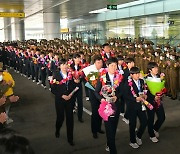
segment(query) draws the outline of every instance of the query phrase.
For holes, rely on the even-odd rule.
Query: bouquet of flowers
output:
[[[91,87],[92,85],[92,88],[91,88],[87,86],[89,84],[86,84],[87,87],[91,89],[93,88],[94,89],[96,87],[97,81],[100,75],[100,73],[98,72],[91,72],[86,76],[85,80],[86,78],[86,82],[87,80]]]
[[[105,99],[102,99],[101,102],[100,106],[98,110],[99,114],[103,119],[104,121],[108,121],[108,117],[110,116],[114,116],[113,115],[115,112],[115,107],[113,103],[114,101],[113,96],[115,96],[115,89],[109,85],[104,85],[102,88],[100,93],[102,94]]]
[[[114,114],[114,110],[112,108],[112,104],[108,103],[106,100],[102,100],[100,106],[98,110],[99,114],[103,119],[104,121],[108,121],[108,117]]]
[[[148,87],[148,88],[152,95],[159,96],[159,99],[154,102],[156,102],[155,107],[158,108],[160,106],[161,102],[161,98],[167,91],[165,87],[165,80],[163,80],[164,76],[164,74],[162,74],[161,73],[160,78],[153,78],[149,77],[146,79],[146,83]]]
[[[85,78],[87,82],[86,82],[85,86],[90,89],[92,90],[96,90],[95,89],[97,82],[98,78],[99,80],[100,75],[99,71],[101,70],[97,70],[96,66],[95,65],[91,65],[89,66],[88,66],[84,68],[83,67],[83,71],[86,77]]]
[[[84,72],[83,74],[82,70],[78,70],[80,71],[72,71],[72,75],[74,79],[79,79],[83,77],[84,76]]]

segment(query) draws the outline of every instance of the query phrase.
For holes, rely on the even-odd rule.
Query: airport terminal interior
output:
[[[180,0],[55,0],[0,0],[0,154],[98,154],[160,154],[180,154],[180,149],[180,60]],[[105,94],[103,87],[111,89],[112,93]],[[154,68],[157,68],[157,73],[153,74]],[[103,101],[108,104],[103,107]],[[100,109],[104,109],[102,115]],[[109,116],[106,120],[104,116]],[[114,68],[110,67],[115,64]]]

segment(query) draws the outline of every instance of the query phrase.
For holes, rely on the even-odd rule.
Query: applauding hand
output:
[[[2,123],[2,124],[7,120],[7,116],[5,112],[4,112],[0,114],[0,123]]]
[[[6,100],[6,97],[4,96],[0,98],[0,106],[4,104],[5,104]]]

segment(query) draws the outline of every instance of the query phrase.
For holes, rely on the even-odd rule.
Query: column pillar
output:
[[[23,20],[20,18],[15,18],[14,22],[15,20],[15,39],[18,40],[22,41],[25,40],[25,33],[24,20]]]
[[[12,33],[11,22],[11,18],[4,18],[4,40],[7,41],[12,41]]]
[[[55,38],[59,38],[60,36],[60,14],[58,13],[54,13],[44,12],[43,14],[44,30],[44,35],[45,39],[50,40],[54,39]]]
[[[102,22],[100,22],[99,25],[100,27],[98,33],[96,34],[98,38],[98,43],[103,44],[105,43],[107,39],[106,34],[106,22],[104,21]]]
[[[134,20],[134,26],[135,34],[135,38],[139,38],[140,36],[140,22],[136,20]]]

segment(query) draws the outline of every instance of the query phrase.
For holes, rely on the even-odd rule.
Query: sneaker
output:
[[[30,78],[32,77],[28,77],[28,80],[32,79]]]
[[[137,137],[136,136],[136,140],[138,145],[142,145],[142,140]]]
[[[8,118],[6,122],[6,124],[9,124],[13,122],[14,121],[10,118]]]
[[[49,88],[49,91],[51,91],[51,88]]]
[[[37,85],[41,84],[41,82],[37,82]]]
[[[155,133],[156,138],[159,138],[159,133],[158,132],[154,130],[154,135]]]
[[[35,82],[35,80],[32,81]]]
[[[76,109],[73,109],[73,113],[75,114],[76,113]]]
[[[86,97],[86,101],[89,101],[89,97]]]
[[[120,116],[124,117],[125,113],[120,113]]]
[[[127,124],[129,124],[129,120],[125,118],[122,118],[122,122],[123,121]]]
[[[136,143],[131,143],[129,144],[132,148],[136,149],[139,148],[139,145]]]
[[[109,146],[106,145],[105,149],[108,153],[110,151]]]
[[[46,89],[46,86],[43,86],[44,89]]]
[[[150,137],[150,139],[153,143],[157,143],[159,140],[155,137]]]

